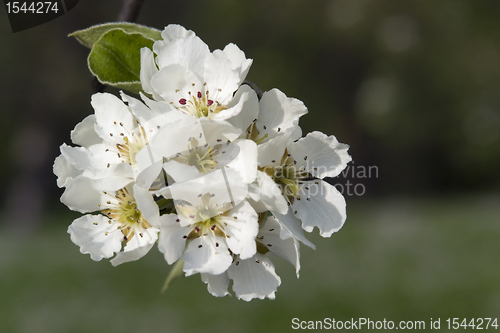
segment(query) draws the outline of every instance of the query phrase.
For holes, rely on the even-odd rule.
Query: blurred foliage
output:
[[[368,195],[396,193],[423,193],[496,189],[500,183],[500,82],[500,2],[487,0],[400,1],[396,0],[259,0],[255,1],[211,0],[167,1],[147,0],[144,4],[137,23],[161,29],[169,23],[179,23],[196,32],[213,50],[233,41],[254,60],[248,79],[265,90],[277,87],[290,96],[304,101],[310,112],[301,121],[305,133],[314,130],[336,135],[339,141],[350,144],[355,166],[378,166],[378,179],[365,179]],[[69,131],[82,119],[93,111],[89,102],[94,90],[86,62],[88,50],[66,35],[72,32],[116,19],[122,1],[85,0],[63,17],[38,27],[14,34],[10,32],[5,13],[0,11],[0,36],[3,50],[0,54],[0,93],[3,104],[0,120],[4,127],[0,134],[2,149],[6,154],[0,168],[0,185],[4,188],[28,187],[38,183],[46,201],[56,203],[61,191],[56,188],[51,166],[62,142],[69,143]],[[11,200],[11,192],[2,192],[3,200]]]
[[[89,99],[95,90],[87,64],[88,50],[67,34],[116,19],[122,0],[82,0],[73,10],[58,19],[32,29],[12,34],[4,8],[0,5],[0,99],[2,103],[0,114],[0,148],[3,152],[0,173],[1,198],[5,205],[0,226],[33,223],[35,214],[49,227],[16,237],[0,229],[0,332],[126,332],[149,331],[215,332],[234,331],[245,332],[286,330],[294,317],[313,320],[369,317],[374,320],[426,320],[439,317],[495,317],[500,309],[498,197],[475,197],[474,193],[498,189],[500,177],[500,2],[489,0],[414,0],[264,0],[246,1],[224,0],[145,0],[138,23],[160,29],[173,22],[195,31],[213,50],[233,41],[254,61],[248,79],[265,90],[277,87],[289,96],[303,100],[310,112],[300,120],[305,133],[318,129],[350,145],[355,166],[378,166],[378,177],[355,180],[366,184],[366,195],[394,195],[400,198],[368,201],[348,197],[348,222],[330,241],[311,236],[317,251],[303,247],[301,278],[296,280],[292,266],[275,259],[282,282],[275,301],[238,302],[235,297],[220,299],[210,296],[198,276],[176,280],[165,295],[158,295],[168,269],[156,249],[144,259],[115,268],[105,261],[97,263],[79,252],[63,229],[79,214],[71,214],[57,199],[63,191],[57,188],[51,168],[61,143],[70,143],[69,134],[76,124],[92,112]],[[404,199],[403,194],[426,193],[427,201]],[[443,194],[465,190],[473,195],[443,199]],[[46,206],[65,212],[65,216],[40,214]]]
[[[292,332],[292,319],[308,320],[367,318],[371,320],[424,321],[428,332],[430,319],[441,319],[442,328],[447,318],[470,318],[498,317],[500,306],[500,267],[498,263],[500,225],[496,222],[499,214],[498,196],[467,197],[444,199],[409,200],[403,197],[351,204],[348,224],[330,239],[323,239],[316,234],[307,236],[317,245],[316,251],[302,246],[300,279],[296,278],[293,266],[277,257],[272,258],[282,282],[273,301],[268,300],[238,301],[235,297],[215,298],[208,293],[199,275],[176,279],[164,295],[159,292],[169,268],[156,247],[141,260],[114,267],[106,260],[95,262],[87,255],[82,255],[62,228],[46,228],[41,232],[28,236],[16,237],[0,231],[0,252],[7,255],[0,256],[0,331],[20,333],[157,332]],[[47,216],[55,225],[69,222],[74,215]]]

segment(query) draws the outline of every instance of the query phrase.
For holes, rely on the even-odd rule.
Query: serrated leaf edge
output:
[[[97,24],[85,29],[75,31],[69,34],[68,33],[68,37],[73,37],[81,44],[91,49],[93,46],[103,35],[112,30],[119,29],[124,31],[129,34],[132,33],[137,33],[143,35],[144,37],[153,41],[157,41],[156,40],[146,36],[139,32],[128,32],[122,28],[117,25],[123,25],[136,26],[158,32],[161,39],[161,30],[143,25],[127,22],[111,22],[109,23]],[[112,28],[108,30],[103,34],[95,41],[91,43],[86,39],[80,38],[79,35],[81,33],[92,30],[98,28],[104,27],[107,26],[116,26],[116,28]]]

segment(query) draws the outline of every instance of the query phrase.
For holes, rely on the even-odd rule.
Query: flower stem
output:
[[[143,2],[143,0],[124,0],[124,3],[117,20],[119,22],[135,22],[138,16],[141,7]]]
[[[264,93],[262,89],[260,88],[254,83],[248,80],[244,80],[242,84],[245,84],[249,86],[256,92],[259,99],[259,101],[262,97],[263,93]]]
[[[166,291],[172,281],[176,278],[182,275],[183,271],[183,265],[184,263],[181,257],[175,264],[170,271],[160,292],[163,293]]]

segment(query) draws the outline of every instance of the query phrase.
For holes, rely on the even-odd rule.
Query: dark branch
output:
[[[259,99],[259,101],[262,97],[263,93],[264,93],[262,89],[260,89],[257,85],[250,81],[246,80],[244,80],[243,83],[251,87],[256,93]]]
[[[124,3],[122,8],[119,14],[117,21],[122,22],[134,22],[136,21],[143,2],[143,0],[124,0]]]
[[[99,92],[101,93],[105,91],[106,85],[102,84],[97,78],[97,77],[94,76],[91,82],[92,87],[95,92]]]

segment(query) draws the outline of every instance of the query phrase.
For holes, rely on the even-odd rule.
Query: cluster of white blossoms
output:
[[[96,112],[79,123],[70,134],[74,146],[62,145],[54,166],[58,186],[66,188],[60,200],[71,209],[85,214],[70,225],[68,230],[72,241],[95,261],[112,257],[111,264],[116,265],[141,258],[157,243],[168,265],[182,260],[185,275],[200,274],[210,293],[216,296],[226,296],[232,279],[232,290],[238,298],[248,301],[254,298],[273,298],[281,280],[267,254],[271,252],[293,264],[299,276],[299,242],[315,248],[303,233],[318,228],[321,236],[328,237],[341,228],[346,218],[345,199],[335,188],[321,179],[337,176],[351,159],[347,152],[348,146],[320,132],[312,132],[303,137],[298,121],[308,111],[301,101],[288,97],[276,88],[259,96],[243,82],[252,62],[235,44],[228,44],[224,49],[211,52],[206,44],[191,31],[177,25],[168,25],[161,34],[163,39],[154,43],[153,50],[142,48],[140,78],[144,93],[139,94],[142,101],[122,93],[120,98],[108,93],[93,94],[91,104]]]

